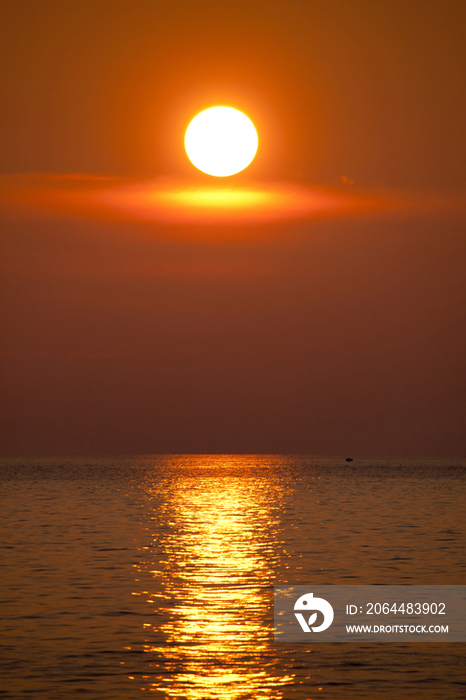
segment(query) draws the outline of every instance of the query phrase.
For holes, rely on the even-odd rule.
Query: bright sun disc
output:
[[[185,134],[185,147],[188,157],[195,167],[207,174],[218,177],[230,176],[241,171],[249,165],[256,154],[258,143],[258,138],[256,130],[250,119],[241,112],[233,108],[222,106],[217,106],[206,110],[198,114],[190,123]]]

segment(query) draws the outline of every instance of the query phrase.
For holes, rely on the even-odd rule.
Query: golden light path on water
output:
[[[171,497],[158,504],[156,485],[148,490],[154,542],[150,550],[159,552],[157,558],[147,558],[148,550],[140,551],[145,561],[136,567],[138,577],[149,569],[154,585],[149,591],[135,591],[134,595],[145,595],[157,608],[157,622],[144,622],[145,652],[154,655],[150,676],[144,689],[161,691],[169,698],[186,698],[190,700],[238,700],[248,698],[282,699],[284,687],[293,681],[294,676],[274,671],[277,660],[271,644],[273,628],[273,596],[271,587],[275,581],[278,553],[281,546],[277,515],[283,496],[265,479],[258,481],[242,467],[240,475],[233,457],[220,458],[191,456],[184,467],[184,474],[170,487]]]

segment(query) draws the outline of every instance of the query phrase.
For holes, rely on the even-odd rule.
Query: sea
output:
[[[413,458],[338,458],[297,455],[142,455],[119,457],[0,459],[0,699],[15,700],[22,698],[111,700],[150,698],[198,700],[355,700],[466,699],[466,643],[275,643],[273,639],[273,586],[327,584],[466,584],[466,460]]]

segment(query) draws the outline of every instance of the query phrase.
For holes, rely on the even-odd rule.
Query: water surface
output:
[[[0,698],[105,698],[134,700],[143,696],[197,700],[234,700],[258,698],[273,700],[412,698],[466,698],[465,644],[278,644],[273,641],[273,584],[466,584],[465,461],[397,459],[353,460],[291,456],[198,456],[188,455],[84,459],[4,459],[0,461],[2,569],[1,582]]]

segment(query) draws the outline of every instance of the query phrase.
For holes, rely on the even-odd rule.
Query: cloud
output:
[[[413,192],[382,189],[366,190],[354,187],[307,186],[289,183],[253,183],[249,185],[235,186],[216,181],[211,186],[201,186],[166,178],[146,181],[84,174],[27,174],[3,177],[0,181],[0,204],[12,211],[35,215],[44,214],[104,221],[136,224],[159,233],[168,225],[171,236],[194,239],[210,237],[209,229],[222,226],[223,238],[259,237],[270,235],[270,230],[263,225],[330,219],[405,213],[420,215],[438,211],[465,211],[465,196],[427,192]]]

